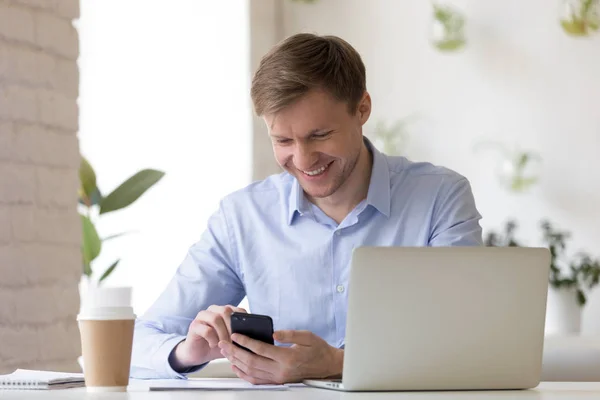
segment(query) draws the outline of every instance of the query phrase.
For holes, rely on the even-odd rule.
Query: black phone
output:
[[[272,345],[274,344],[273,333],[273,322],[271,317],[265,315],[241,313],[233,312],[231,315],[231,329],[232,333],[236,333],[244,335],[253,339],[261,341]],[[252,352],[252,351],[234,342],[232,343],[248,351]]]

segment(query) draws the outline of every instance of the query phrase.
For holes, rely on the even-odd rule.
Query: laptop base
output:
[[[329,389],[332,390],[345,391],[341,379],[328,380],[324,379],[323,380],[319,379],[307,379],[302,382],[308,386],[319,388]]]

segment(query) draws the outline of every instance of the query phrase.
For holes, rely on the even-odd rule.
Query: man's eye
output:
[[[313,135],[315,138],[320,139],[328,137],[331,133],[332,132],[324,132],[326,133],[317,134]]]
[[[278,143],[283,144],[290,143],[291,141],[291,139],[285,138],[280,138],[276,140],[277,142]]]

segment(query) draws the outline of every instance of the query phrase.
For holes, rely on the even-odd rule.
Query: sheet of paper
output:
[[[201,378],[191,378],[186,380],[169,380],[149,381],[149,387],[150,391],[190,390],[286,390],[289,388],[284,385],[253,385],[243,380],[236,378],[217,378],[213,379]]]

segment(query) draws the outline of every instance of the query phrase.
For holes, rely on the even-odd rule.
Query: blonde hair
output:
[[[322,36],[306,33],[300,33],[292,36],[282,41],[263,57],[252,81],[251,96],[256,114],[260,116],[276,112],[294,102],[311,90],[318,89],[326,91],[336,99],[347,103],[349,113],[354,114],[363,95],[366,90],[366,75],[364,63],[356,50],[347,42],[337,36]]]

